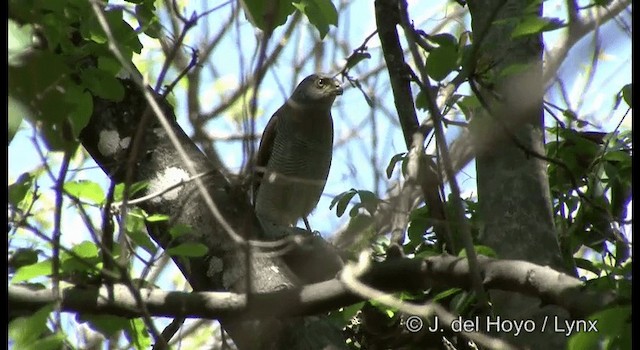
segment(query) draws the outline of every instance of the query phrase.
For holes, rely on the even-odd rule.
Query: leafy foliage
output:
[[[364,208],[372,217],[375,213],[378,205],[381,201],[373,192],[366,190],[361,190],[351,189],[340,194],[333,199],[330,206],[330,210],[335,206],[337,215],[342,216],[352,198],[357,194],[360,198],[360,202],[355,204],[349,212],[349,217],[355,217],[358,213],[359,209]]]
[[[95,98],[121,102],[125,90],[117,76],[128,72],[122,63],[131,63],[142,50],[161,50],[165,58],[172,58],[170,73],[189,75],[188,85],[198,85],[202,72],[209,69],[216,78],[225,73],[226,66],[198,61],[190,66],[181,66],[180,50],[186,47],[205,54],[207,45],[197,45],[186,39],[175,53],[165,45],[179,40],[179,33],[168,30],[186,7],[175,1],[172,8],[152,0],[132,0],[120,5],[71,0],[9,0],[8,40],[9,93],[8,98],[8,140],[10,147],[20,129],[32,125],[36,139],[43,140],[51,153],[43,155],[38,168],[21,173],[8,187],[9,228],[8,270],[9,282],[39,288],[51,287],[55,275],[62,285],[100,285],[115,271],[104,271],[109,257],[123,263],[119,268],[133,276],[120,276],[124,281],[137,274],[140,261],[146,266],[134,283],[153,288],[154,282],[148,272],[162,254],[175,258],[208,256],[209,248],[204,244],[183,242],[194,231],[187,225],[171,225],[171,217],[128,206],[125,217],[119,202],[136,198],[149,186],[143,182],[129,184],[127,195],[121,182],[110,195],[101,180],[78,177],[86,154],[76,152],[80,131],[87,125],[96,105]],[[616,292],[619,305],[591,315],[588,320],[598,320],[599,333],[580,332],[570,337],[568,349],[630,348],[631,331],[630,316],[632,252],[624,227],[629,225],[632,179],[632,132],[619,128],[608,131],[596,129],[569,101],[554,125],[547,123],[545,153],[554,217],[566,266],[577,266],[588,290]],[[481,34],[442,26],[441,31],[428,36],[418,23],[410,23],[421,39],[420,52],[432,90],[419,86],[414,102],[418,113],[427,111],[428,94],[437,93],[440,98],[454,76],[463,80],[448,102],[445,115],[473,124],[484,107],[473,91],[460,91],[471,83],[486,83],[482,73],[496,62],[486,62],[473,48]],[[421,203],[409,211],[402,243],[375,233],[374,220],[386,203],[379,191],[354,187],[337,195],[330,203],[339,218],[349,209],[349,229],[362,228],[362,236],[377,263],[401,256],[422,259],[444,253],[433,230],[436,222],[432,208]],[[333,311],[332,318],[343,327],[349,347],[422,348],[441,343],[443,338],[457,340],[458,348],[467,348],[461,337],[455,333],[427,334],[413,344],[405,343],[408,314],[372,299]],[[317,39],[330,39],[330,27],[349,22],[330,0],[242,0],[242,11],[253,27],[276,37],[295,11],[304,15],[312,29],[317,57],[328,52]],[[56,349],[69,345],[69,327],[54,324],[59,312],[49,305],[28,315],[11,315],[8,331],[11,346],[22,349]],[[357,47],[344,63],[342,75],[360,90],[368,106],[384,114],[382,97],[389,91],[376,84],[380,70],[374,66],[381,55],[377,47],[367,49],[366,42],[359,46],[349,42],[333,46],[334,58]],[[142,350],[152,347],[148,324],[141,318],[129,319],[114,315],[92,315],[81,312],[72,320],[108,337]],[[394,294],[399,300],[420,304],[433,300],[465,318],[478,314],[475,294],[462,289],[436,286],[423,291],[408,291]],[[493,25],[511,27],[509,39],[518,40],[568,26],[562,18],[543,17],[533,10],[521,16],[494,21]],[[218,113],[237,116],[235,126],[242,126],[251,97],[259,86],[250,84],[237,94],[230,93],[228,84],[215,89],[214,101],[223,101]],[[453,200],[461,198],[474,241],[484,230],[476,196],[470,194],[456,199],[450,194],[445,209],[451,215]],[[380,178],[391,179],[396,166],[400,168],[399,180],[406,175],[407,152],[391,149],[380,159],[389,160],[386,169],[375,169]],[[296,51],[308,50],[304,40],[283,36],[280,42],[267,50],[278,66],[290,64],[276,55],[280,46]],[[163,252],[147,233],[147,224],[168,223],[169,248]],[[616,87],[614,109],[632,109],[632,83]],[[62,224],[63,238],[56,256],[59,267],[54,271],[54,230],[57,211],[69,221]],[[195,128],[194,139],[206,138],[201,126],[212,119],[204,115],[188,114]],[[60,175],[57,150],[71,154],[71,170]],[[527,72],[532,66],[517,63],[501,71],[501,77]],[[497,258],[494,250],[474,242],[475,253]],[[103,239],[107,233],[118,239],[107,249]],[[241,30],[234,23],[219,33],[222,38],[228,29]],[[108,212],[103,206],[110,200],[116,202]],[[144,79],[158,75],[153,66]],[[266,100],[273,97],[262,90],[259,96]],[[199,98],[189,90],[189,103]],[[347,76],[352,69],[362,80]],[[594,6],[606,6],[609,1],[597,1]],[[541,2],[531,1],[531,10]],[[299,72],[302,66],[287,70]],[[458,236],[457,226],[450,230]],[[350,4],[340,3],[341,10]]]
[[[279,0],[272,0],[268,1],[258,0],[243,0],[242,3],[247,19],[253,23],[256,27],[269,32],[275,28],[284,24],[287,19],[293,12],[294,8],[306,15],[310,22],[318,29],[321,39],[327,35],[330,25],[337,25],[338,16],[337,11],[331,0],[301,0],[297,1]]]
[[[41,132],[49,148],[55,150],[75,149],[77,136],[88,122],[93,109],[93,100],[91,94],[116,101],[123,97],[123,88],[114,76],[121,68],[109,47],[109,36],[118,38],[118,47],[124,58],[131,59],[134,52],[139,54],[142,46],[135,31],[123,19],[123,10],[112,9],[105,12],[104,16],[111,33],[107,35],[88,2],[66,1],[9,1],[12,12],[11,27],[13,36],[22,38],[12,54],[13,60],[9,67],[9,94],[14,102],[20,106],[30,121],[41,125]],[[26,35],[37,37],[37,50],[25,39]]]

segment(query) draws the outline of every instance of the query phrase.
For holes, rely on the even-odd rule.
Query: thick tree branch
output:
[[[175,121],[171,108],[166,102],[158,100],[170,129],[174,133],[185,153],[179,154],[166,132],[155,117],[141,135],[143,148],[139,154],[134,181],[149,181],[146,195],[182,182],[185,185],[139,204],[147,213],[161,213],[171,216],[171,222],[149,224],[148,230],[153,239],[164,249],[186,242],[196,242],[208,246],[207,256],[190,258],[174,256],[174,260],[195,291],[232,290],[238,293],[246,293],[245,276],[251,275],[253,292],[267,292],[289,287],[297,283],[297,279],[284,262],[276,256],[266,257],[255,254],[250,266],[246,265],[240,243],[229,236],[228,232],[212,214],[204,201],[204,197],[195,182],[202,180],[208,195],[218,207],[223,218],[245,239],[253,237],[260,229],[244,190],[230,183],[228,179],[211,165]],[[137,120],[148,107],[146,96],[135,83],[124,80],[123,84],[127,92],[124,99],[118,103],[94,98],[94,113],[90,122],[81,134],[82,143],[102,169],[116,182],[121,182],[126,172],[126,162],[130,140],[136,133]],[[245,323],[242,319],[222,320],[222,324],[231,335],[239,348],[268,349],[296,342],[291,337],[302,334],[323,343],[341,344],[338,330],[322,339],[314,338],[313,334],[326,334],[326,326],[317,326],[323,319],[315,317],[307,322],[280,320],[273,319],[263,323]],[[169,235],[170,227],[177,224],[188,225],[192,231],[176,240]],[[204,178],[185,183],[190,174],[209,174]]]
[[[268,293],[252,294],[249,299],[245,294],[222,292],[168,292],[160,290],[142,289],[140,293],[144,303],[151,315],[169,317],[211,318],[222,319],[241,316],[244,320],[288,316],[298,316],[322,313],[360,301],[338,278],[329,281]],[[582,318],[600,310],[615,301],[615,295],[611,293],[602,293],[586,289],[583,281],[549,268],[523,261],[494,259],[479,255],[478,260],[485,288],[516,292],[526,295],[539,297],[543,303],[558,305],[568,310],[574,318]],[[370,269],[362,276],[361,280],[376,289],[391,292],[406,290],[423,290],[431,286],[470,288],[472,279],[466,259],[442,254],[422,260],[402,259],[372,264]],[[67,287],[62,290],[61,310],[73,312],[107,313],[128,317],[136,317],[142,315],[135,299],[128,287],[117,284],[114,288],[114,298],[110,300],[106,287],[100,288]],[[24,286],[10,285],[8,299],[13,311],[34,310],[54,301],[54,295],[50,289],[34,290]]]

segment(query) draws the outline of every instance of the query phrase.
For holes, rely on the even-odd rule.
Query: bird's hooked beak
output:
[[[333,81],[334,85],[334,90],[335,95],[342,95],[343,93],[343,88],[342,88],[340,83],[338,80],[334,79]]]

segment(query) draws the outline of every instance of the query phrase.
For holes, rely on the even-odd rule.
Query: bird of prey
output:
[[[333,122],[331,114],[331,108],[336,97],[343,93],[340,83],[332,77],[321,74],[312,74],[301,81],[291,96],[272,116],[263,133],[255,162],[256,178],[253,191],[256,214],[263,226],[288,227],[295,225],[299,219],[303,220],[310,231],[306,218],[316,206],[324,189],[331,164],[333,143]]]

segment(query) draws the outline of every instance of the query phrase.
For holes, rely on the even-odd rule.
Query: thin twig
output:
[[[360,256],[357,264],[351,263],[347,264],[339,276],[342,283],[352,292],[365,299],[378,301],[411,315],[419,316],[425,319],[430,319],[434,316],[440,319],[439,323],[450,330],[453,322],[457,317],[435,302],[429,302],[423,305],[418,305],[406,302],[397,298],[392,294],[383,292],[368,286],[360,281],[359,279],[371,266],[369,253],[363,252]],[[516,349],[505,341],[491,337],[477,331],[471,332],[463,332],[457,333],[466,338],[491,349]]]
[[[184,148],[180,142],[167,117],[153,96],[146,88],[146,84],[136,73],[136,71],[124,57],[121,51],[118,47],[118,42],[114,37],[112,32],[102,10],[96,3],[92,3],[93,9],[100,24],[109,39],[109,48],[123,66],[130,74],[132,78],[140,88],[147,102],[155,114],[170,140],[176,149],[182,162],[191,175],[197,173]],[[223,216],[207,190],[205,185],[200,179],[196,179],[196,185],[210,211],[230,238],[237,243],[241,243],[245,241],[231,226]]]
[[[63,197],[65,179],[69,166],[70,161],[72,154],[71,150],[65,150],[58,177],[55,184],[55,190],[56,194],[55,198],[54,217],[53,239],[52,256],[52,286],[54,295],[59,296],[60,290],[60,250],[61,228]],[[54,330],[58,331],[61,330],[60,304],[57,300],[55,308],[56,309],[55,316]]]
[[[502,127],[505,132],[507,137],[521,150],[527,155],[559,166],[566,171],[569,179],[576,193],[580,198],[596,208],[607,213],[607,209],[594,202],[580,190],[576,177],[566,163],[558,159],[549,157],[545,155],[540,154],[524,145],[520,142],[513,132],[487,103],[478,89],[473,80],[470,81],[470,86],[482,106],[487,112]]]
[[[102,241],[103,247],[103,268],[109,270],[113,268],[113,262],[114,262],[112,254],[113,250],[113,226],[110,213],[111,211],[114,196],[115,186],[116,185],[114,181],[111,181],[106,198],[105,204],[103,209],[102,218],[102,231],[103,237]]]
[[[400,11],[401,24],[403,27],[414,61],[419,63],[421,77],[421,81],[424,86],[422,92],[426,95],[427,107],[433,120],[437,147],[442,158],[442,163],[448,180],[452,195],[451,199],[455,214],[455,218],[460,228],[459,232],[468,258],[469,269],[472,271],[472,284],[481,308],[487,309],[489,305],[488,298],[482,284],[482,278],[480,274],[477,255],[474,247],[468,220],[465,215],[459,187],[456,180],[452,165],[451,160],[442,125],[442,116],[435,99],[430,81],[416,47],[414,37],[417,36],[411,24],[406,6],[406,2],[401,2],[402,4]],[[496,12],[501,8],[499,7],[494,11]]]
[[[173,320],[168,326],[166,326],[162,333],[162,336],[168,341],[170,341],[175,334],[180,328],[184,323],[186,319],[183,317],[178,317]],[[157,344],[153,344],[155,345],[151,348],[154,350],[159,350],[163,348]]]

